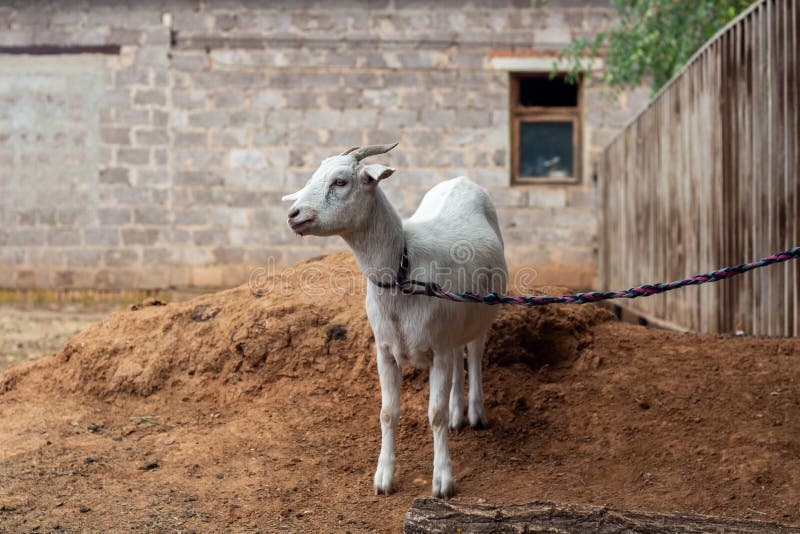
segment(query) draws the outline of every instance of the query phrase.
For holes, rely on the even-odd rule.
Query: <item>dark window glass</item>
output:
[[[545,177],[560,178],[573,176],[573,122],[521,122],[519,136],[519,175],[526,177]]]
[[[550,79],[546,77],[525,77],[519,79],[519,90],[518,95],[519,101],[519,105],[527,107],[574,107],[578,105],[578,85],[574,84],[567,84],[563,78]]]

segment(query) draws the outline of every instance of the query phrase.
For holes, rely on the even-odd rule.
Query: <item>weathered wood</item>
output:
[[[547,502],[535,502],[527,504],[501,506],[464,504],[429,498],[415,499],[406,515],[403,532],[407,534],[430,533],[534,533],[538,532],[559,533],[596,533],[600,534],[633,533],[706,533],[721,532],[738,534],[753,533],[800,533],[800,528],[771,522],[731,519],[684,513],[658,513],[620,510],[601,506],[559,504]]]
[[[800,133],[799,114],[800,60],[798,53],[800,17],[797,0],[760,0],[708,42],[687,64],[683,71],[665,86],[642,113],[608,145],[598,165],[601,205],[598,289],[612,290],[642,283],[671,281],[712,269],[750,261],[797,245],[800,238]],[[800,335],[800,265],[793,263],[758,270],[722,283],[694,287],[628,303],[632,310],[698,331],[730,333],[740,330],[753,335]]]

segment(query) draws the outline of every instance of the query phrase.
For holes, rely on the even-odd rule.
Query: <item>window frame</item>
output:
[[[524,106],[519,104],[519,90],[520,80],[526,78],[542,78],[549,77],[549,73],[511,72],[510,77],[509,105],[511,137],[511,185],[551,184],[577,184],[581,182],[583,163],[583,145],[582,141],[583,121],[583,86],[582,79],[578,81],[576,106],[559,107],[541,106]],[[520,126],[521,122],[573,122],[573,177],[523,176],[519,176],[520,136]]]

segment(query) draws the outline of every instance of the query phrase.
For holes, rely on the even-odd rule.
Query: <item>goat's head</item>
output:
[[[380,181],[390,176],[396,170],[379,164],[365,164],[361,161],[370,156],[389,152],[396,144],[376,145],[352,148],[339,155],[325,159],[303,188],[295,193],[283,197],[283,201],[294,201],[288,215],[288,224],[298,235],[311,235],[326,236],[346,233],[364,223],[368,217],[377,187]]]

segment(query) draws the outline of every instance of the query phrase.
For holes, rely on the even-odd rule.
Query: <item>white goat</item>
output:
[[[374,483],[376,494],[390,494],[396,461],[394,440],[400,411],[401,368],[409,363],[416,368],[430,367],[430,395],[428,417],[433,430],[434,450],[432,492],[437,498],[454,495],[455,488],[448,445],[448,428],[458,428],[464,423],[464,349],[466,345],[469,374],[468,421],[474,428],[486,425],[482,385],[481,364],[487,332],[496,314],[496,309],[484,304],[458,303],[399,291],[405,279],[432,281],[449,290],[481,293],[506,291],[507,275],[503,244],[494,207],[485,190],[462,176],[438,184],[427,193],[413,216],[403,222],[378,185],[396,170],[379,164],[364,165],[361,159],[390,151],[396,144],[351,149],[340,155],[325,159],[302,190],[283,198],[295,201],[288,214],[288,224],[299,235],[341,235],[354,252],[359,266],[368,279],[366,310],[375,338],[382,399],[380,418],[382,441]]]

